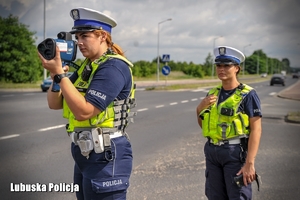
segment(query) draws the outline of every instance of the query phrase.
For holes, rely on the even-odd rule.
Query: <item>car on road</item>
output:
[[[53,81],[51,77],[49,76],[45,79],[44,79],[40,86],[43,92],[46,92],[50,87]],[[73,73],[74,72],[67,72],[67,76],[70,77]]]
[[[262,73],[261,76],[263,78],[267,77],[267,73]]]
[[[292,78],[299,78],[300,74],[299,71],[298,73],[294,73],[292,74]]]
[[[275,84],[282,84],[280,85],[285,86],[285,77],[281,74],[273,74],[273,75],[270,81],[270,85],[273,86]]]

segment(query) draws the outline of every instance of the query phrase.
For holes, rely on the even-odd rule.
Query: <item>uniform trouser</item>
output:
[[[132,169],[132,153],[131,144],[125,136],[120,137],[111,139],[112,154],[115,158],[111,161],[107,161],[105,158],[105,153],[96,153],[92,150],[88,159],[82,155],[78,146],[72,143],[71,150],[75,163],[74,172],[74,184],[79,184],[79,192],[76,192],[77,199],[82,200],[89,200],[93,199],[102,200],[125,200],[126,198],[127,189],[129,186],[129,179]]]
[[[231,145],[227,144],[219,146],[211,144],[208,142],[206,142],[204,149],[206,160],[206,170],[205,174],[206,178],[205,189],[205,193],[209,200],[250,200],[252,197],[252,191],[251,184],[239,188],[234,181],[233,177],[236,175],[243,165],[241,161],[240,156],[241,148],[239,144],[233,144]]]

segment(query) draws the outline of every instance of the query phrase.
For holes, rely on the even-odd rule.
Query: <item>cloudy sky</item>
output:
[[[250,0],[246,1],[234,0],[214,0],[117,0],[46,0],[46,38],[50,37],[55,38],[58,32],[71,30],[73,21],[69,14],[70,10],[77,7],[85,7],[95,9],[111,16],[117,21],[118,25],[114,28],[112,33],[113,41],[121,46],[129,60],[133,61],[144,60],[150,61],[157,57],[158,35],[158,25],[159,27],[159,54],[169,54],[171,60],[193,62],[197,64],[203,64],[209,52],[213,51],[213,46],[224,45],[235,47],[244,52],[248,56],[256,50],[261,49],[270,57],[281,59],[288,58],[292,67],[300,67],[298,60],[300,52],[300,22],[299,18],[300,8],[300,1],[296,0]],[[36,31],[37,44],[44,39],[44,0],[0,0],[0,15],[5,18],[10,14],[19,17],[20,22],[29,26],[30,31]],[[172,21],[164,21],[171,17]]]

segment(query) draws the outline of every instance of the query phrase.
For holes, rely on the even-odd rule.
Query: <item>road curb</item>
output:
[[[297,121],[288,119],[288,115],[284,116],[284,118],[285,122],[289,123],[300,124],[300,121]]]
[[[290,95],[292,96],[290,96],[287,94],[289,90],[290,90],[294,87],[298,87],[296,85],[298,84],[300,87],[300,80],[297,81],[297,82],[287,88],[286,88],[278,93],[277,96],[281,98],[287,99],[300,101],[300,98]],[[297,91],[297,88],[296,89]]]

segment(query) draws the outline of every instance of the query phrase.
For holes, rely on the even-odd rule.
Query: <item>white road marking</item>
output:
[[[37,130],[40,132],[56,129],[60,128],[65,127],[65,124],[61,125],[60,125],[44,128]],[[19,134],[11,134],[13,135],[9,135],[0,137],[0,140],[10,139],[11,138],[18,137],[21,135]],[[147,111],[148,109],[149,108],[145,108],[137,110],[137,112]],[[208,91],[205,89],[200,89],[196,90],[193,90],[193,92],[206,91]],[[15,96],[11,94],[9,95],[3,95],[0,97],[10,97]],[[166,106],[164,105],[158,105],[154,107],[156,108],[160,108]],[[277,94],[276,92],[272,92],[268,94],[272,96],[273,96]],[[260,106],[264,107],[267,106],[271,106],[271,104],[263,104]],[[190,101],[188,100],[184,100],[180,102],[183,103],[187,103]],[[173,102],[168,105],[176,105],[179,103],[175,102]],[[194,98],[190,100],[193,101],[197,101],[198,99],[199,98]],[[27,94],[23,94],[26,95],[34,95],[34,93],[29,93]],[[199,97],[200,100],[206,98],[204,97]]]
[[[148,108],[145,108],[137,110],[137,112],[140,112],[148,110]]]
[[[154,108],[160,108],[165,106],[163,105],[159,105]]]
[[[37,130],[40,132],[51,130],[56,129],[67,126],[64,124],[63,125],[59,125],[50,127],[44,128]]]
[[[208,92],[208,90],[204,88],[200,88],[200,89],[191,90],[191,92]]]
[[[67,126],[65,124],[63,125],[54,126],[50,127],[44,128],[38,130],[38,132],[41,132],[51,130],[56,129]],[[11,138],[18,137],[21,135],[19,134],[13,134],[11,135],[0,137],[0,140],[10,139]]]
[[[11,94],[9,95],[2,95],[2,97],[10,97],[15,96]]]
[[[18,137],[21,135],[17,134],[11,134],[13,135],[9,135],[0,137],[0,140],[10,139],[11,138]]]

